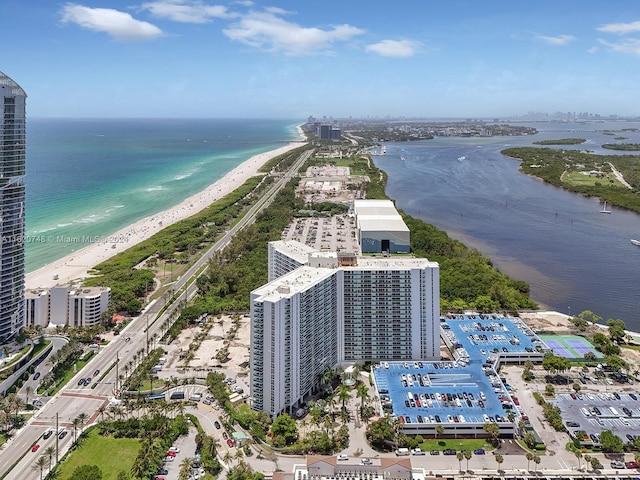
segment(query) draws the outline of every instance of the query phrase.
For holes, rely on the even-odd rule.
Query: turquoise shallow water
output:
[[[63,238],[102,237],[119,230],[145,217],[174,206],[186,198],[204,189],[253,155],[274,149],[299,138],[295,127],[303,122],[290,120],[226,119],[39,119],[28,120],[27,137],[26,218],[26,267],[27,273],[83,248],[87,244],[66,242]]]

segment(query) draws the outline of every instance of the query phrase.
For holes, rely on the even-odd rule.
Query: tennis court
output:
[[[595,354],[597,358],[604,358],[603,354],[595,349],[595,348],[586,338],[578,336],[570,335],[561,336],[559,335],[539,335],[539,336],[553,352],[556,355],[571,359],[583,359],[586,352],[591,352]]]

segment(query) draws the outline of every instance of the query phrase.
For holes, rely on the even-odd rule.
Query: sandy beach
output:
[[[56,285],[62,285],[88,276],[88,270],[105,260],[147,239],[164,228],[197,213],[242,185],[245,181],[258,173],[258,169],[271,159],[296,148],[306,142],[293,142],[274,150],[253,156],[232,170],[223,177],[202,191],[186,199],[174,207],[143,219],[111,235],[99,238],[88,246],[26,275],[25,280],[25,289],[49,288]],[[303,132],[298,127],[301,137]]]

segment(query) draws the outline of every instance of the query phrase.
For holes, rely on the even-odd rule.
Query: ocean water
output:
[[[204,189],[253,155],[275,149],[299,138],[296,128],[300,123],[293,120],[225,119],[51,119],[29,118],[27,128],[26,221],[26,271],[30,272],[87,245],[69,242],[69,238],[93,238],[109,235],[143,218],[176,205],[186,198]]]
[[[513,278],[528,281],[532,298],[543,305],[567,314],[577,314],[584,310],[590,310],[605,318],[619,318],[636,331],[640,331],[640,248],[629,243],[631,238],[640,238],[640,215],[614,208],[611,215],[601,214],[599,199],[583,197],[549,185],[519,172],[519,161],[503,156],[500,151],[510,146],[531,146],[534,140],[574,137],[587,138],[587,144],[563,148],[586,149],[601,154],[624,154],[601,148],[601,144],[615,142],[609,130],[627,138],[626,143],[640,143],[640,132],[620,131],[624,128],[640,128],[640,123],[613,123],[562,124],[546,123],[527,124],[538,129],[540,134],[530,137],[458,138],[446,137],[425,141],[386,144],[386,156],[373,157],[375,165],[388,172],[387,194],[395,200],[398,208],[439,228],[489,257],[497,268]]]

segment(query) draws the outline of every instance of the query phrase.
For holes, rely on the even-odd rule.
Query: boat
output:
[[[466,158],[464,155],[460,157],[458,157],[459,162],[460,161],[464,161]]]
[[[630,240],[633,245],[640,246],[640,240],[634,239],[632,239]]]
[[[602,210],[600,210],[600,213],[605,213],[609,214],[612,212],[609,210],[607,210],[607,204],[606,199],[603,204]]]

